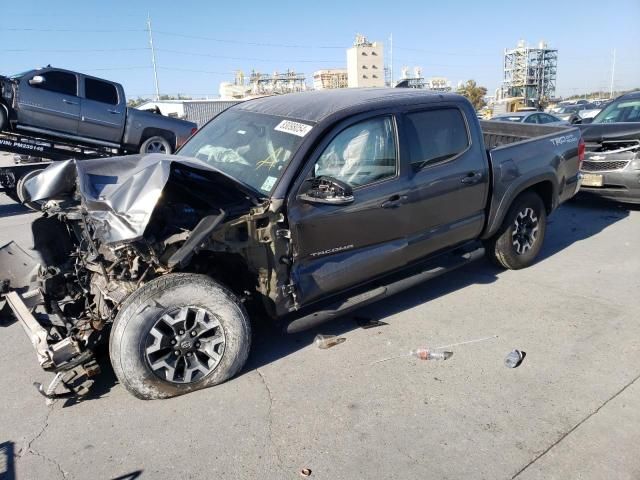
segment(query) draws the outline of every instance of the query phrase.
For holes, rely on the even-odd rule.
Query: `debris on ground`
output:
[[[357,316],[353,316],[354,319],[359,327],[363,329],[367,329],[372,328],[388,325],[387,323],[376,319],[365,317]]]
[[[303,468],[302,470],[301,468],[300,474],[301,476],[306,477],[310,476],[312,472],[311,469],[307,468]]]
[[[446,360],[453,356],[453,352],[449,350],[443,350],[446,348],[484,341],[492,339],[498,338],[498,334],[486,337],[460,342],[441,346],[433,348],[425,347],[410,351],[409,353],[385,358],[372,362],[371,365],[383,362],[390,360],[404,357],[413,356],[422,360]]]
[[[420,348],[411,351],[410,355],[415,357],[421,360],[446,360],[453,356],[453,352],[449,351],[437,351],[431,350],[427,348]]]
[[[346,341],[346,338],[342,337],[339,337],[335,335],[325,335],[317,334],[314,340],[314,344],[319,348],[322,349],[327,349]]]
[[[519,366],[522,362],[526,353],[519,350],[515,349],[510,352],[507,356],[504,361],[505,365],[509,368],[515,368]]]

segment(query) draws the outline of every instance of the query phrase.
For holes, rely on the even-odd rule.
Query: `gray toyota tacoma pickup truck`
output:
[[[264,97],[236,105],[209,122],[173,156],[153,154],[56,163],[27,182],[30,199],[44,201],[43,215],[33,222],[34,249],[27,252],[12,242],[0,250],[5,312],[20,321],[34,344],[41,367],[58,374],[51,386],[40,391],[50,398],[59,395],[60,381],[73,391],[71,379],[96,374],[94,350],[108,340],[111,363],[120,382],[137,397],[151,399],[170,397],[223,382],[240,372],[250,351],[252,322],[274,321],[290,333],[306,329],[487,255],[503,268],[520,269],[533,263],[543,244],[547,216],[579,189],[579,165],[584,149],[578,128],[488,122],[480,124],[470,103],[459,95],[392,89],[348,89]]]
[[[127,107],[127,103],[123,87],[117,83],[75,72],[57,68],[48,67],[29,71],[10,77],[0,77],[0,131],[15,131],[47,138],[62,139],[88,145],[116,148],[125,153],[171,153],[196,131],[196,124],[189,122]]]

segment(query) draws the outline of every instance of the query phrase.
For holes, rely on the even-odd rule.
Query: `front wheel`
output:
[[[520,269],[530,266],[535,260],[542,246],[546,230],[546,209],[540,196],[533,192],[525,192],[515,199],[500,228],[496,234],[487,244],[487,252],[491,259],[500,266],[509,269]]]
[[[115,319],[110,338],[110,358],[117,378],[130,393],[141,399],[153,399],[168,398],[218,384],[236,375],[245,363],[249,353],[251,333],[250,323],[244,307],[232,293],[206,276],[186,273],[166,275],[150,281],[128,298]]]

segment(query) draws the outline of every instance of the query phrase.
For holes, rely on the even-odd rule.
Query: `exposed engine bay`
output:
[[[286,264],[274,261],[276,242],[280,242],[279,251],[288,251],[287,237],[276,233],[283,228],[281,215],[275,212],[269,202],[221,173],[194,159],[159,155],[136,156],[76,162],[72,160],[55,164],[33,179],[27,187],[32,201],[43,201],[43,216],[32,222],[33,252],[26,252],[12,242],[0,250],[1,310],[18,318],[33,343],[41,366],[58,374],[48,389],[38,388],[48,399],[60,396],[55,390],[61,382],[68,388],[66,393],[80,393],[71,380],[79,376],[90,377],[99,371],[94,356],[95,349],[108,339],[110,326],[127,299],[146,282],[168,273],[184,271],[202,273],[219,279],[240,297],[257,300],[270,312],[278,294],[277,286],[287,275]]]

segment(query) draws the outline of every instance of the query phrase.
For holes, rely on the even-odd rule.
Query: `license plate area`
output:
[[[590,187],[603,187],[603,175],[597,174],[590,174],[584,173],[582,180],[582,185]]]

